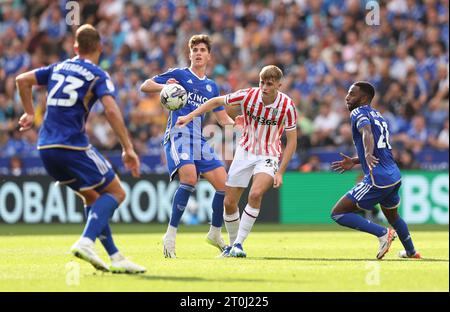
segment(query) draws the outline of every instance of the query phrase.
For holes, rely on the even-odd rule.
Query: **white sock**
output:
[[[239,216],[239,210],[233,214],[230,215],[224,214],[224,221],[227,232],[228,232],[230,245],[232,245],[236,239],[238,233],[240,221]]]
[[[259,214],[260,210],[260,209],[253,208],[247,204],[242,214],[239,228],[238,235],[234,243],[236,244],[237,243],[242,244],[248,236]]]
[[[221,231],[222,227],[216,227],[212,225],[211,224],[209,232],[213,234],[214,235],[220,235],[221,233]]]
[[[174,227],[169,224],[166,232],[166,237],[170,238],[174,240],[175,240],[177,232],[177,227]]]
[[[80,241],[80,245],[81,244],[85,246],[90,246],[94,245],[94,243],[90,238],[86,237],[81,237]]]
[[[111,255],[110,256],[111,261],[119,261],[125,258],[124,257],[118,250],[117,252]]]

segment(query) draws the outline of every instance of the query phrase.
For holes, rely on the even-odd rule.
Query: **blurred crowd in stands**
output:
[[[172,67],[189,67],[187,42],[192,34],[207,33],[213,38],[212,60],[207,75],[216,81],[222,94],[258,84],[258,73],[262,66],[273,63],[283,69],[285,76],[281,90],[293,98],[298,108],[298,151],[295,164],[290,170],[313,171],[321,169],[319,151],[337,150],[354,154],[349,115],[344,100],[349,87],[355,80],[368,80],[376,87],[377,95],[372,103],[388,121],[390,141],[398,161],[403,168],[419,168],[415,157],[426,148],[448,152],[449,144],[448,104],[449,82],[449,15],[448,0],[403,0],[381,1],[347,0],[280,0],[276,1],[218,0],[136,0],[132,1],[114,0],[94,1],[80,0],[80,23],[91,23],[101,32],[103,49],[100,66],[110,73],[117,90],[117,99],[139,154],[159,156],[164,163],[163,150],[160,143],[167,120],[167,111],[161,108],[158,95],[149,96],[138,91],[143,81]],[[33,94],[36,113],[36,129],[21,133],[17,131],[17,121],[22,112],[15,86],[15,77],[21,72],[72,57],[75,25],[67,25],[65,1],[37,0],[15,0],[0,2],[0,157],[37,155],[36,147],[37,132],[45,113],[46,88],[37,88]],[[92,144],[104,151],[120,150],[120,146],[105,118],[100,104],[95,104],[87,128]],[[214,124],[215,120],[210,116],[205,124]]]

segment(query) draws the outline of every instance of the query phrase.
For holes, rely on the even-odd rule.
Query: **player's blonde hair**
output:
[[[191,37],[189,41],[189,48],[192,50],[193,47],[201,43],[203,43],[207,46],[208,52],[211,52],[211,47],[212,41],[210,37],[208,35],[204,34],[199,34]]]
[[[260,73],[260,78],[263,80],[272,80],[277,82],[281,80],[283,78],[283,74],[282,70],[278,67],[274,65],[269,65],[262,68],[262,69]]]
[[[100,43],[100,36],[98,32],[92,25],[88,24],[84,24],[77,29],[75,39],[75,44],[78,48],[78,52],[81,54],[88,54],[96,52],[98,48],[98,44]]]

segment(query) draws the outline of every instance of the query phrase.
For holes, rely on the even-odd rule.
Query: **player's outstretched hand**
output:
[[[352,158],[342,153],[339,154],[344,158],[341,161],[337,161],[332,163],[331,166],[332,169],[337,172],[342,173],[353,168],[354,164]]]
[[[135,152],[134,150],[124,150],[122,154],[122,160],[124,164],[127,169],[131,170],[132,176],[135,177],[139,177],[140,175],[140,162],[139,158]]]
[[[234,125],[238,130],[243,131],[244,129],[244,116],[242,115],[240,115],[236,117],[234,121],[235,121],[235,124]]]
[[[188,123],[192,121],[192,119],[190,115],[185,115],[187,116],[182,116],[178,117],[176,124],[177,127],[183,127],[187,125]]]
[[[278,188],[282,185],[283,181],[283,178],[280,172],[277,172],[274,177],[274,181],[273,186],[274,188]]]
[[[374,167],[378,164],[379,160],[380,159],[376,158],[373,154],[366,154],[365,156],[366,162],[368,166],[370,171],[372,171]]]
[[[34,120],[34,115],[26,113],[24,113],[20,118],[18,122],[19,126],[20,126],[19,131],[25,131],[29,129],[33,126]]]

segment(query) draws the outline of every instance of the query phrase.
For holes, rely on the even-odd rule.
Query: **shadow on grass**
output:
[[[290,281],[277,280],[253,279],[249,278],[249,279],[227,277],[225,278],[207,278],[195,276],[169,276],[155,275],[150,272],[147,272],[143,274],[130,274],[120,273],[114,274],[110,273],[106,273],[98,271],[93,272],[86,275],[89,276],[93,276],[97,278],[103,278],[107,279],[113,277],[118,277],[118,276],[130,279],[153,281],[180,282],[221,282],[234,283],[232,282],[241,283],[249,283],[247,282],[256,283],[275,282],[279,283],[290,282]]]
[[[248,282],[277,282],[272,280],[269,281],[260,279],[240,279],[232,278],[216,279],[212,278],[192,277],[183,277],[169,276],[147,275],[134,275],[134,277],[150,281],[162,281],[185,282],[241,282],[239,283]]]
[[[305,258],[271,257],[253,257],[247,259],[252,260],[261,260],[268,261],[266,260],[272,261],[270,260],[279,261],[284,260],[299,261],[303,261],[307,262],[311,261],[336,262],[355,262],[353,261],[360,262],[374,261],[387,262],[449,262],[449,259],[425,258],[419,260],[413,259],[387,259],[379,260],[371,258],[364,259],[350,258]]]

